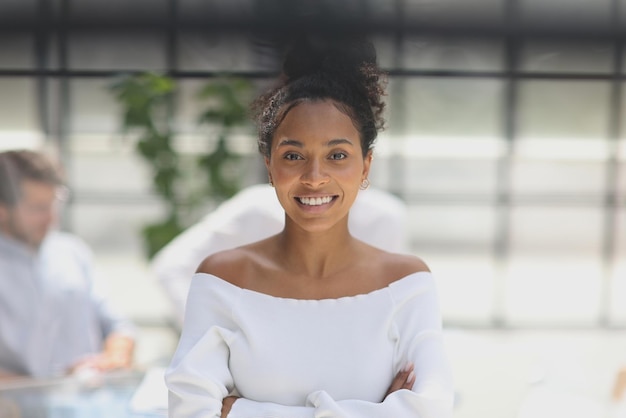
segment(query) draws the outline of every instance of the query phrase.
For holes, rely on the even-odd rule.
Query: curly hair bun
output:
[[[325,73],[340,77],[353,77],[360,74],[364,65],[376,66],[376,52],[372,43],[363,39],[352,37],[330,38],[300,35],[291,45],[285,57],[283,65],[283,75],[290,81],[308,75],[318,73]]]
[[[293,105],[305,100],[331,100],[341,105],[342,110],[350,117],[361,135],[361,147],[365,156],[372,147],[378,131],[384,128],[383,112],[386,105],[382,99],[385,94],[386,75],[376,64],[376,53],[372,43],[362,38],[337,36],[331,39],[324,37],[299,36],[292,43],[284,59],[283,70],[276,86],[253,102],[251,108],[259,130],[258,147],[262,154],[269,157],[274,132]]]

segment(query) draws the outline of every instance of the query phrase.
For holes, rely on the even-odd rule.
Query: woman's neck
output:
[[[311,232],[303,229],[287,220],[279,241],[280,252],[285,270],[298,275],[322,279],[333,275],[349,266],[354,264],[354,244],[356,240],[349,234],[347,220],[338,224],[327,230]]]

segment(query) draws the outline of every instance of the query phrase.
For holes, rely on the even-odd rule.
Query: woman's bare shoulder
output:
[[[387,284],[403,278],[418,272],[430,272],[428,265],[419,257],[412,255],[402,254],[383,252],[381,259],[380,257],[382,268],[385,274]]]
[[[210,274],[237,286],[242,287],[244,280],[244,267],[247,262],[246,252],[240,248],[236,248],[218,252],[208,256],[201,262],[195,273],[203,273]]]
[[[253,280],[258,274],[259,266],[262,265],[264,241],[218,252],[208,256],[201,262],[196,271],[198,273],[204,273],[216,276],[234,285],[245,288],[248,287],[250,280]]]

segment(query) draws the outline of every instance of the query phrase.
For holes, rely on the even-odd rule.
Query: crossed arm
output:
[[[402,370],[397,373],[385,396],[385,398],[392,393],[401,389],[406,389],[410,390],[415,382],[414,364],[410,364]],[[227,396],[222,403],[221,418],[227,418],[234,403],[240,397],[234,396]]]

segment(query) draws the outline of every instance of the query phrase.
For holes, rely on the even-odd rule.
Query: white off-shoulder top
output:
[[[227,418],[314,418],[331,417],[404,418],[446,418],[452,416],[453,386],[442,342],[441,321],[434,279],[429,272],[416,272],[396,281],[384,288],[365,294],[334,299],[308,300],[281,298],[241,288],[212,275],[201,273],[194,274],[188,298],[184,325],[179,344],[166,374],[166,381],[169,391],[169,416],[177,418],[220,417],[223,398],[231,394],[239,396]],[[384,398],[394,376],[410,361],[415,365],[416,380],[412,390],[399,390]]]

